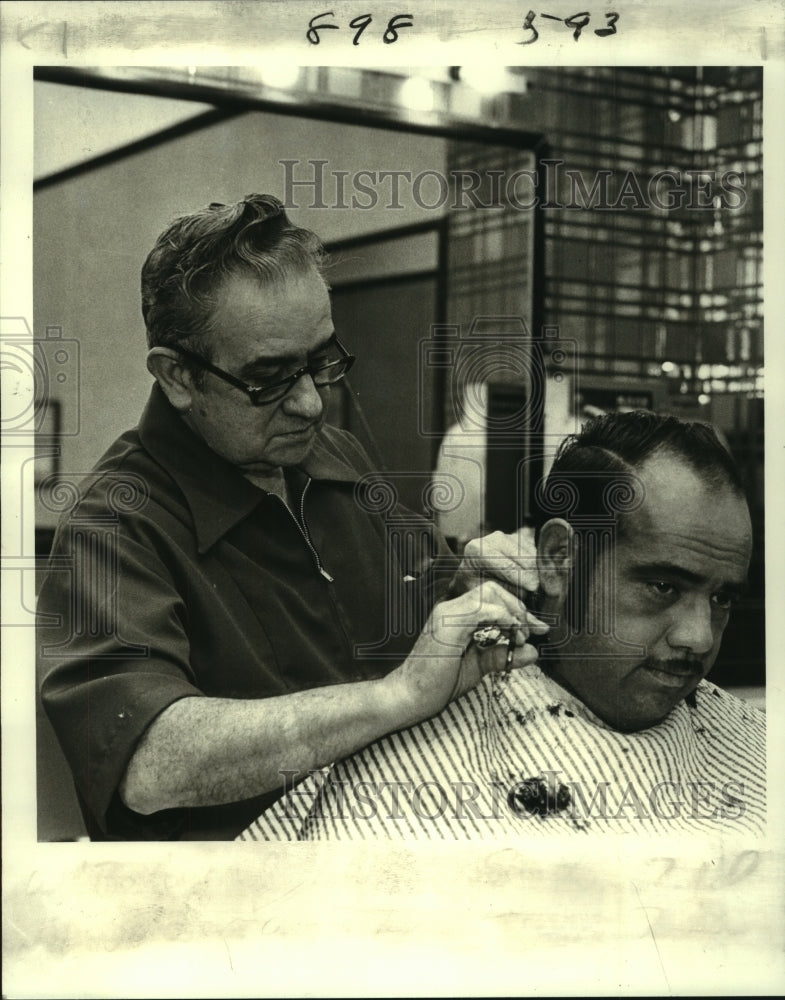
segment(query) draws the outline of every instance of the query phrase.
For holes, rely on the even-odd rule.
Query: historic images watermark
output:
[[[5,499],[13,513],[8,519],[4,536],[2,576],[6,593],[19,595],[18,602],[8,604],[2,627],[30,627],[36,622],[35,577],[39,561],[36,556],[33,532],[28,530],[27,499],[34,492],[45,502],[51,497],[54,503],[57,499],[58,469],[63,439],[80,434],[81,424],[81,347],[78,340],[64,335],[63,326],[48,325],[43,336],[34,339],[29,323],[23,316],[0,316],[0,373],[2,377],[2,413],[0,427],[3,449],[4,482],[8,488]],[[17,493],[12,503],[11,484],[15,484]]]
[[[744,782],[733,780],[723,782],[659,780],[646,787],[631,780],[622,784],[605,781],[594,782],[561,780],[561,771],[545,769],[538,776],[512,782],[461,780],[442,782],[435,780],[341,780],[329,772],[326,776],[322,794],[315,798],[312,789],[298,783],[303,774],[295,770],[280,770],[284,793],[283,808],[287,819],[297,819],[296,797],[311,809],[313,818],[367,822],[375,820],[404,820],[407,813],[424,821],[457,820],[503,820],[515,817],[530,821],[558,815],[575,822],[634,820],[638,821],[691,819],[723,821],[741,819],[746,811]]]
[[[692,211],[739,210],[747,202],[746,177],[744,170],[666,169],[651,172],[602,169],[591,172],[568,167],[562,159],[541,159],[536,169],[454,169],[445,172],[431,168],[423,171],[364,169],[352,170],[330,169],[328,159],[281,159],[283,200],[286,209],[299,209],[402,210],[409,204],[426,211],[511,209],[517,211],[552,209],[607,211],[668,211],[684,209]]]
[[[3,568],[4,584],[20,588],[22,613],[4,626],[37,627],[40,657],[67,657],[72,646],[82,635],[115,640],[118,647],[110,656],[148,657],[148,647],[124,642],[118,633],[119,595],[122,583],[119,556],[119,528],[122,517],[145,506],[149,499],[149,487],[140,476],[127,472],[113,472],[97,477],[89,472],[62,472],[50,458],[59,459],[63,439],[81,433],[82,352],[79,340],[64,335],[63,326],[47,326],[43,337],[35,338],[23,317],[3,317],[0,339],[3,385],[2,436],[7,458],[16,448],[23,457],[18,479],[23,510],[27,485],[32,485],[41,514],[63,520],[60,530],[70,535],[70,557],[54,556],[43,558],[25,549],[27,535],[20,530],[17,550],[4,553]],[[28,598],[29,582],[44,561],[53,573],[68,574],[70,599],[62,616],[43,615],[35,609],[34,597]],[[89,513],[81,503],[99,477],[107,506],[101,514]],[[30,484],[27,473],[31,468],[35,470]]]

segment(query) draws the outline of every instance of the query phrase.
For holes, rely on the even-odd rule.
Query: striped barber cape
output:
[[[703,680],[687,703],[682,701],[660,725],[635,733],[616,732],[534,665],[506,674],[493,674],[434,718],[381,739],[350,758],[308,776],[244,831],[238,840],[369,839],[373,838],[457,840],[604,833],[662,834],[709,833],[746,836],[765,833],[765,713]]]

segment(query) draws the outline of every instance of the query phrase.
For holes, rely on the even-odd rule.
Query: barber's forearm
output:
[[[284,772],[304,772],[343,758],[392,731],[416,724],[442,710],[448,702],[469,690],[488,672],[526,664],[536,658],[536,650],[525,643],[531,630],[541,633],[547,630],[507,589],[491,580],[457,598],[437,605],[407,659],[380,680],[330,686],[268,699],[244,700],[191,697],[173,703],[150,726],[133,755],[120,786],[120,795],[128,807],[144,815],[173,807],[218,805],[254,797],[282,786]],[[517,641],[510,661],[504,649],[491,654],[470,643],[472,633],[481,621],[511,625]]]
[[[282,772],[307,772],[348,755],[390,731],[407,723],[407,706],[394,685],[381,680],[325,687],[273,698],[248,700],[189,697],[173,703],[152,723],[135,752],[120,787],[120,796],[130,809],[145,815],[167,808],[224,804],[256,796],[282,786]]]

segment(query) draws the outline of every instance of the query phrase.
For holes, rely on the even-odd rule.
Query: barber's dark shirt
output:
[[[50,569],[39,596],[38,651],[43,703],[70,764],[91,837],[95,839],[216,839],[236,836],[279,792],[227,806],[166,810],[145,818],[125,808],[116,791],[142,733],[165,708],[184,696],[258,698],[383,676],[407,655],[434,600],[445,592],[455,564],[432,522],[398,506],[389,488],[372,480],[370,462],[355,439],[346,432],[325,426],[296,475],[298,499],[292,511],[281,498],[258,489],[191,432],[156,385],[138,428],[119,437],[83,483],[55,535]]]

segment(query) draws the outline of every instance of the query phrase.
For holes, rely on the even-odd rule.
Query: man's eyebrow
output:
[[[634,575],[642,579],[648,579],[660,577],[669,577],[678,579],[691,584],[698,585],[705,583],[706,579],[702,574],[696,573],[682,566],[665,561],[638,564],[631,569]],[[748,582],[746,578],[724,582],[720,589],[732,592],[738,596],[742,596],[748,589]]]
[[[260,368],[271,368],[287,364],[296,364],[302,356],[297,352],[290,352],[274,355],[266,355],[260,356],[248,362],[242,366],[238,374],[240,378],[251,375]],[[330,335],[312,349],[308,354],[314,354],[325,348],[334,340],[336,335],[334,330]]]

